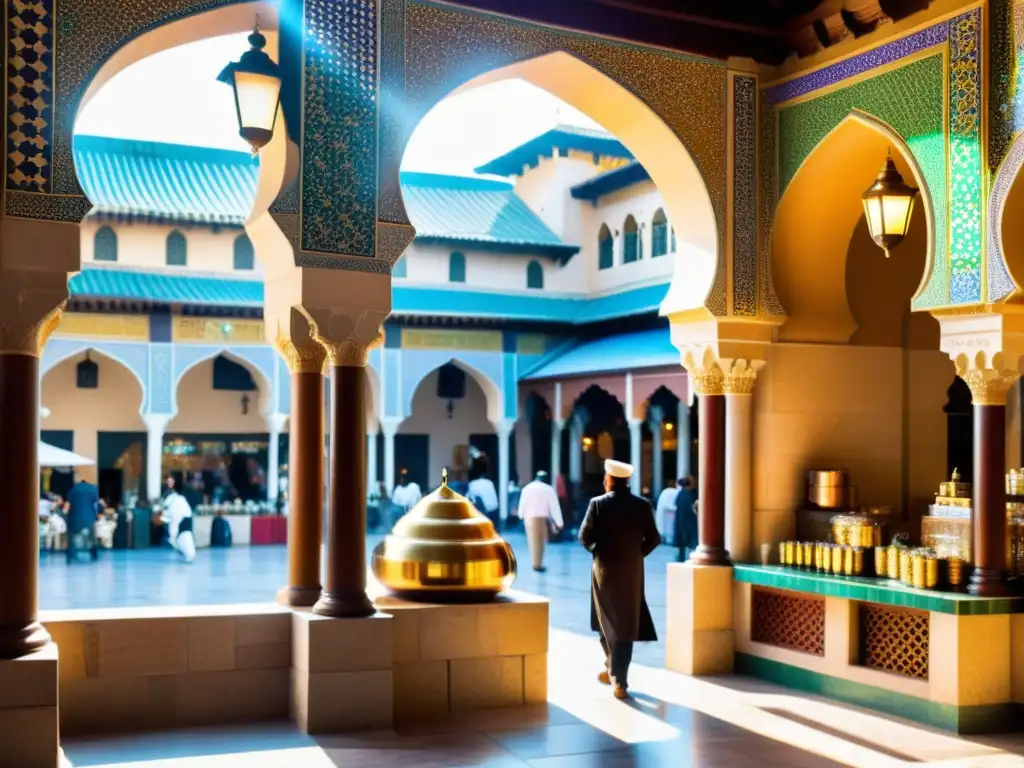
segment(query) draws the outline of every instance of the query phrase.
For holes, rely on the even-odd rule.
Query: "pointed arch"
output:
[[[255,258],[253,245],[251,239],[244,233],[236,237],[233,244],[233,269],[237,271],[249,271],[255,269]]]
[[[651,254],[652,258],[666,255],[669,251],[668,224],[667,218],[663,209],[659,207],[655,212],[652,218],[651,231],[651,239],[652,243]]]
[[[97,230],[94,236],[94,246],[93,261],[118,262],[118,237],[112,227],[105,225]]]
[[[639,226],[634,216],[630,214],[627,216],[623,226],[623,258],[622,260],[624,264],[632,263],[640,260],[642,255]]]
[[[614,265],[614,238],[612,232],[606,224],[602,224],[598,234],[598,251],[599,255],[598,264],[598,270],[611,269]]]
[[[93,345],[86,342],[72,343],[61,349],[51,357],[45,354],[48,349],[58,349],[57,340],[53,340],[44,350],[44,356],[40,366],[40,387],[44,384],[48,375],[64,363],[85,354],[90,354],[116,364],[130,372],[140,387],[141,396],[139,410],[140,414],[145,412],[149,391],[148,384],[135,366],[127,358],[117,354],[110,344],[98,345]]]
[[[526,287],[529,289],[544,289],[544,272],[543,267],[538,260],[531,260],[527,266],[527,274]]]
[[[166,245],[165,262],[167,266],[187,266],[187,241],[185,235],[176,229],[167,236]]]
[[[246,369],[252,376],[260,395],[260,413],[265,419],[274,409],[273,384],[265,371],[257,364],[227,347],[211,347],[202,354],[182,367],[177,373],[172,388],[172,412],[176,415],[179,411],[178,393],[182,382],[188,373],[200,365],[222,356]]]
[[[493,425],[502,421],[504,408],[502,387],[487,374],[478,368],[456,357],[452,357],[443,363],[424,371],[423,375],[412,382],[407,388],[405,394],[404,413],[407,418],[412,412],[413,401],[417,391],[425,379],[445,364],[451,364],[461,369],[478,384],[484,393],[487,405],[487,418]]]

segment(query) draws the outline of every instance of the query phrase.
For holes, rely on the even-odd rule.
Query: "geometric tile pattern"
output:
[[[484,14],[478,14],[432,4],[408,3],[405,14],[405,84],[407,119],[414,124],[446,94],[485,72],[557,51],[564,51],[597,69],[643,101],[679,138],[692,157],[707,186],[719,232],[718,269],[706,306],[717,315],[726,314],[725,216],[727,137],[720,127],[725,125],[728,100],[727,71],[723,61],[637,46]]]
[[[783,316],[787,313],[778,298],[774,286],[771,261],[771,243],[774,215],[777,204],[776,161],[777,116],[775,106],[769,99],[765,90],[760,95],[758,158],[759,165],[757,206],[758,222],[758,264],[760,312],[767,315]]]
[[[405,0],[380,0],[380,24],[381,44],[379,56],[380,100],[378,217],[382,221],[407,225],[408,221],[398,180],[405,139],[403,133],[405,81]]]
[[[1014,290],[1015,284],[1009,273],[1003,250],[1001,229],[1006,200],[1024,164],[1024,139],[1018,137],[1011,146],[992,183],[987,218],[986,236],[987,242],[987,301],[993,302],[1003,299]]]
[[[786,594],[778,591],[754,588],[752,592],[751,640],[819,656],[824,656],[825,646],[825,599]]]
[[[755,78],[748,76],[733,76],[733,85],[733,315],[750,316],[756,315],[757,285],[757,182],[756,111],[757,87]]]
[[[861,602],[858,606],[859,616],[859,658],[862,666],[924,680],[928,680],[929,639],[930,617],[926,612],[894,609]]]
[[[306,0],[304,6],[305,29],[304,48],[304,84],[301,180],[302,199],[301,246],[303,251],[373,258],[376,226],[377,164],[377,20],[375,0]]]
[[[53,54],[54,32],[53,0],[9,0],[7,8],[7,53],[8,65],[7,110],[7,157],[6,188],[35,192],[50,191],[52,177],[53,93]]]
[[[981,9],[971,11],[949,21],[949,137],[950,200],[949,226],[950,304],[982,302],[981,272],[983,187],[981,141]]]

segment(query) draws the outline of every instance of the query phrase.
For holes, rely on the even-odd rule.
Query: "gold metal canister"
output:
[[[843,569],[843,547],[839,545],[832,545],[832,573],[835,575],[842,575]]]
[[[795,565],[794,542],[790,541],[787,541],[782,544],[784,553],[783,564],[787,566],[791,566]]]
[[[804,566],[812,570],[815,566],[814,556],[815,546],[813,542],[805,542],[802,544],[803,550],[803,554]]]
[[[874,546],[874,564],[875,576],[882,578],[886,578],[888,571],[888,548],[883,546]]]
[[[921,589],[926,588],[926,555],[922,553],[916,553],[911,556],[911,583],[913,587]]]
[[[852,547],[853,567],[853,575],[860,576],[864,573],[864,549],[861,547]]]
[[[906,585],[912,585],[912,566],[911,568],[912,558],[911,553],[909,549],[901,548],[899,551],[899,580]]]
[[[804,567],[803,554],[803,548],[801,542],[794,542],[794,565],[798,567]]]
[[[825,573],[829,573],[832,568],[832,563],[833,547],[827,543],[822,543],[822,571]]]
[[[965,561],[957,557],[951,557],[947,559],[947,576],[950,586],[955,588],[962,587],[965,579]]]
[[[843,575],[850,576],[854,575],[854,568],[855,564],[854,551],[854,547],[845,546],[842,550],[842,569]]]
[[[817,571],[823,571],[823,557],[824,545],[821,541],[814,544],[814,566]]]
[[[778,542],[778,560],[780,565],[786,564],[786,542]]]
[[[895,580],[899,578],[900,573],[899,568],[899,548],[892,546],[887,547],[886,574],[887,578]]]
[[[935,589],[939,582],[939,562],[937,558],[932,555],[925,556],[925,589]]]

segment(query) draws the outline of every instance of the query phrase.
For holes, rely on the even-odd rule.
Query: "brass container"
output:
[[[877,577],[884,578],[888,575],[888,547],[880,546],[874,546],[874,572]]]
[[[807,473],[808,495],[808,500],[811,505],[826,509],[839,509],[844,507],[847,503],[846,480],[844,472],[837,470],[812,470]]]
[[[445,470],[440,488],[422,499],[413,509],[399,520],[391,533],[375,548],[372,558],[373,573],[382,585],[400,596],[438,601],[492,598],[510,587],[517,574],[517,563],[511,546],[496,533],[493,523],[475,508],[469,500],[449,488]]]
[[[783,543],[783,547],[784,555],[783,564],[787,566],[794,566],[796,563],[795,546],[795,542],[788,541]]]
[[[881,544],[882,534],[882,529],[879,521],[868,516],[868,515],[839,515],[831,520],[834,540],[837,544],[870,548]]]
[[[794,565],[797,567],[804,567],[803,552],[803,547],[801,542],[794,542]]]
[[[786,557],[786,542],[779,542],[778,547],[778,556],[779,564],[783,565],[787,564]]]
[[[864,574],[864,549],[860,547],[852,547],[853,563],[853,575],[860,576]]]
[[[899,563],[899,559],[900,549],[890,545],[887,549],[887,561],[886,574],[889,579],[898,580],[900,576]]]
[[[854,575],[854,568],[855,564],[854,551],[852,547],[844,546],[842,549],[842,571],[843,575],[848,576]]]
[[[812,570],[815,566],[814,556],[815,546],[813,542],[802,542],[804,566]]]
[[[938,585],[940,580],[939,575],[939,561],[934,555],[928,555],[925,559],[925,589],[935,589]]]
[[[916,588],[921,589],[927,588],[927,567],[926,563],[928,556],[922,552],[915,552],[911,557],[911,585]]]
[[[814,543],[814,565],[816,571],[823,571],[823,561],[824,543],[820,542]]]
[[[822,545],[822,572],[827,573],[831,572],[832,565],[833,547],[829,544],[826,543]]]
[[[842,575],[844,562],[843,547],[835,544],[832,548],[832,573],[835,575]]]
[[[965,560],[958,557],[951,557],[946,559],[947,567],[946,569],[948,582],[952,588],[960,588],[964,585],[966,578]]]
[[[912,585],[912,556],[909,549],[899,549],[899,580],[906,585]]]

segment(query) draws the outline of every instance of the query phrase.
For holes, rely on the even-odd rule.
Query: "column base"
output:
[[[1001,570],[975,568],[971,577],[968,587],[969,594],[982,597],[1006,597],[1012,595],[1006,580],[1005,575]]]
[[[44,648],[51,640],[50,636],[39,622],[35,621],[26,626],[17,628],[0,627],[0,660],[7,660],[16,659],[36,652]]]
[[[321,616],[333,618],[366,618],[372,615],[377,611],[364,591],[357,594],[344,594],[330,593],[325,590],[313,606],[312,613]]]
[[[733,670],[735,647],[733,600],[733,568],[705,567],[687,563],[667,565],[667,583],[668,605],[666,641],[666,669],[693,676],[731,674]]]
[[[727,567],[732,565],[727,550],[722,547],[714,547],[706,545],[699,545],[690,556],[688,562],[694,565],[701,566],[725,566]]]
[[[322,593],[322,587],[318,585],[314,587],[298,587],[290,586],[282,587],[278,592],[276,596],[276,602],[280,605],[296,608],[306,608],[314,606],[320,598]]]
[[[56,768],[61,758],[58,717],[58,650],[55,643],[47,643],[41,650],[14,660],[0,661],[0,745],[0,765],[22,768]]]

